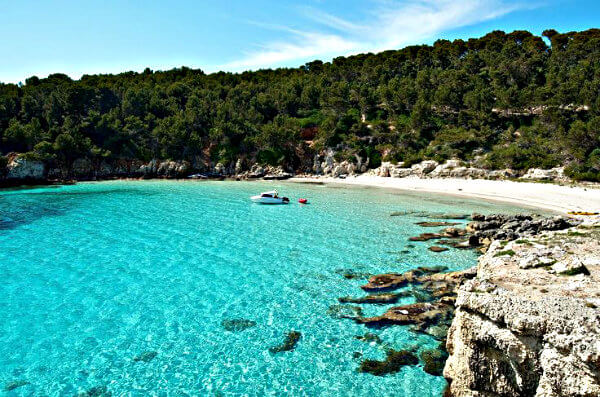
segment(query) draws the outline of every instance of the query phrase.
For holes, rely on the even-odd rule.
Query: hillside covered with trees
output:
[[[30,77],[23,85],[0,84],[0,156],[11,152],[26,153],[28,158],[41,160],[52,166],[68,169],[76,158],[88,158],[94,163],[139,159],[145,161],[153,159],[189,160],[198,169],[219,163],[229,165],[241,159],[246,167],[255,163],[279,165],[295,171],[309,170],[315,154],[332,147],[340,160],[356,161],[356,154],[376,168],[382,161],[414,163],[423,159],[479,159],[488,169],[512,168],[518,170],[566,165],[568,174],[577,179],[600,180],[600,29],[561,34],[550,29],[540,37],[525,31],[505,32],[494,31],[479,39],[447,41],[379,53],[336,58],[330,63],[314,61],[295,69],[265,70],[235,74],[221,72],[207,75],[201,71],[184,68],[161,72],[124,73],[117,75],[86,75],[76,81],[60,73],[44,79]]]

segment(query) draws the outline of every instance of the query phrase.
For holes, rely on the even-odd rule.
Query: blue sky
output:
[[[237,71],[283,66],[297,66],[314,59],[329,60],[336,56],[398,48],[413,44],[431,43],[439,38],[451,39],[477,37],[496,29],[508,31],[523,29],[539,34],[549,27],[561,32],[600,27],[600,0],[362,0],[329,1],[325,0],[257,0],[253,1],[179,0],[160,1],[148,0],[46,0],[0,0],[0,82],[19,82],[32,75],[44,77],[51,73],[63,72],[77,79],[83,74],[141,71],[147,66],[156,71],[187,66],[211,72],[220,70]]]

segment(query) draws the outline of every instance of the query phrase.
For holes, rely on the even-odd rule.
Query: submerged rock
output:
[[[423,329],[432,324],[436,324],[440,322],[451,318],[453,310],[453,306],[445,302],[435,302],[431,303],[417,303],[389,308],[383,315],[371,317],[359,317],[353,318],[356,322],[370,326],[402,325],[413,324],[419,325]]]
[[[355,336],[355,339],[368,343],[372,343],[373,342],[377,344],[378,344],[382,343],[382,339],[377,335],[373,333],[366,333],[363,335],[359,335]]]
[[[239,332],[255,326],[256,326],[256,321],[240,318],[234,319],[226,319],[222,320],[221,324],[224,329],[230,332]]]
[[[470,245],[468,240],[463,240],[459,239],[455,240],[446,239],[443,239],[436,241],[436,244],[441,245],[445,245],[450,246],[457,249],[471,249],[475,247],[471,245]]]
[[[448,353],[442,349],[441,345],[440,348],[434,349],[428,349],[421,352],[420,357],[422,362],[424,366],[424,371],[429,374],[436,376],[442,376],[445,363],[448,357]]]
[[[398,372],[404,365],[414,365],[418,364],[418,359],[414,354],[409,351],[405,350],[398,351],[390,350],[387,354],[386,360],[382,361],[366,359],[362,362],[358,370],[359,372],[368,373],[377,376],[381,376],[392,373]]]
[[[138,362],[149,362],[153,360],[158,354],[158,352],[154,351],[146,351],[135,357],[134,356],[133,361]]]
[[[383,291],[397,289],[410,283],[417,282],[419,277],[429,274],[438,273],[447,269],[444,267],[419,267],[419,268],[403,273],[391,273],[372,276],[369,280],[368,284],[361,286],[362,289],[366,291]]]
[[[434,216],[429,216],[432,218],[442,219],[453,220],[461,220],[468,219],[470,215],[468,214],[438,214]]]
[[[434,239],[440,239],[444,236],[438,233],[423,233],[418,236],[412,237],[409,238],[409,241],[426,241]]]
[[[402,216],[404,216],[410,214],[405,211],[396,211],[391,213],[390,214],[391,217]]]
[[[416,225],[423,227],[434,227],[451,226],[455,226],[460,224],[461,223],[449,222],[439,222],[435,221],[437,222],[417,222]]]
[[[95,386],[88,390],[77,395],[79,397],[108,397],[112,396],[112,394],[108,389],[106,386]]]
[[[355,298],[349,297],[343,297],[337,299],[341,303],[368,304],[385,304],[396,303],[400,298],[412,295],[410,291],[404,291],[397,293],[384,293],[364,296],[364,297]]]
[[[337,269],[335,272],[340,275],[346,279],[364,279],[368,278],[372,275],[371,273],[361,272],[357,271],[353,269]]]
[[[23,386],[31,384],[30,383],[30,382],[23,380],[16,380],[18,381],[13,381],[6,384],[4,388],[5,391],[11,391]]]
[[[447,237],[454,238],[463,236],[466,234],[466,230],[453,227],[449,227],[443,230],[443,235]]]
[[[362,316],[362,308],[358,306],[346,305],[331,305],[327,311],[327,315],[334,318],[353,318],[357,316]]]
[[[448,248],[444,247],[436,246],[432,246],[428,248],[428,249],[433,252],[443,252],[448,250]]]
[[[285,341],[280,345],[269,348],[269,351],[273,354],[279,353],[281,352],[290,351],[294,350],[297,344],[301,337],[301,333],[296,331],[290,331],[286,336]]]

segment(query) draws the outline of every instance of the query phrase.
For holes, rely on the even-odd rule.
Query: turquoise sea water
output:
[[[408,270],[415,267],[442,265],[454,270],[471,266],[476,262],[475,252],[454,250],[435,254],[426,249],[432,242],[408,243],[407,238],[426,231],[413,222],[428,220],[417,215],[389,216],[394,211],[425,211],[463,213],[516,212],[514,207],[442,196],[409,194],[372,188],[348,188],[275,182],[225,182],[117,181],[30,189],[0,191],[0,389],[10,395],[68,395],[101,390],[117,395],[208,395],[439,396],[445,386],[444,378],[427,375],[420,366],[407,366],[396,374],[380,377],[356,372],[362,358],[353,358],[359,351],[365,358],[384,359],[386,347],[401,349],[417,345],[420,349],[437,346],[432,337],[411,333],[404,326],[370,330],[351,321],[332,317],[330,308],[342,296],[362,296],[360,280],[345,280],[340,269],[371,273]],[[293,199],[289,206],[263,206],[249,202],[248,196],[275,187]],[[292,329],[303,334],[294,350],[273,354],[268,348],[281,344]],[[222,320],[251,319],[257,325],[235,333],[223,329]],[[377,333],[385,344],[366,343],[354,338],[367,332]],[[384,312],[385,305],[362,305],[366,316]],[[303,206],[296,203],[298,197],[308,197],[311,204]],[[4,390],[14,382],[27,383],[10,391]],[[133,360],[145,353],[145,360]]]

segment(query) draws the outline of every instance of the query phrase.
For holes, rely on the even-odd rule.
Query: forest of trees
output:
[[[356,162],[356,153],[375,167],[382,161],[413,163],[422,159],[479,158],[488,169],[566,166],[568,174],[577,179],[600,180],[600,29],[561,34],[548,29],[541,38],[523,30],[507,34],[496,30],[479,39],[447,41],[378,53],[336,58],[330,63],[314,61],[295,69],[265,70],[235,74],[222,72],[208,75],[199,70],[185,68],[114,75],[86,75],[76,81],[63,74],[28,78],[24,84],[0,84],[0,163],[9,152],[18,152],[55,166],[67,167],[77,158],[85,157],[95,162],[122,159],[171,159],[230,164],[241,158],[246,164],[263,163],[299,170],[309,168],[315,154],[327,147],[335,148],[338,158]]]

